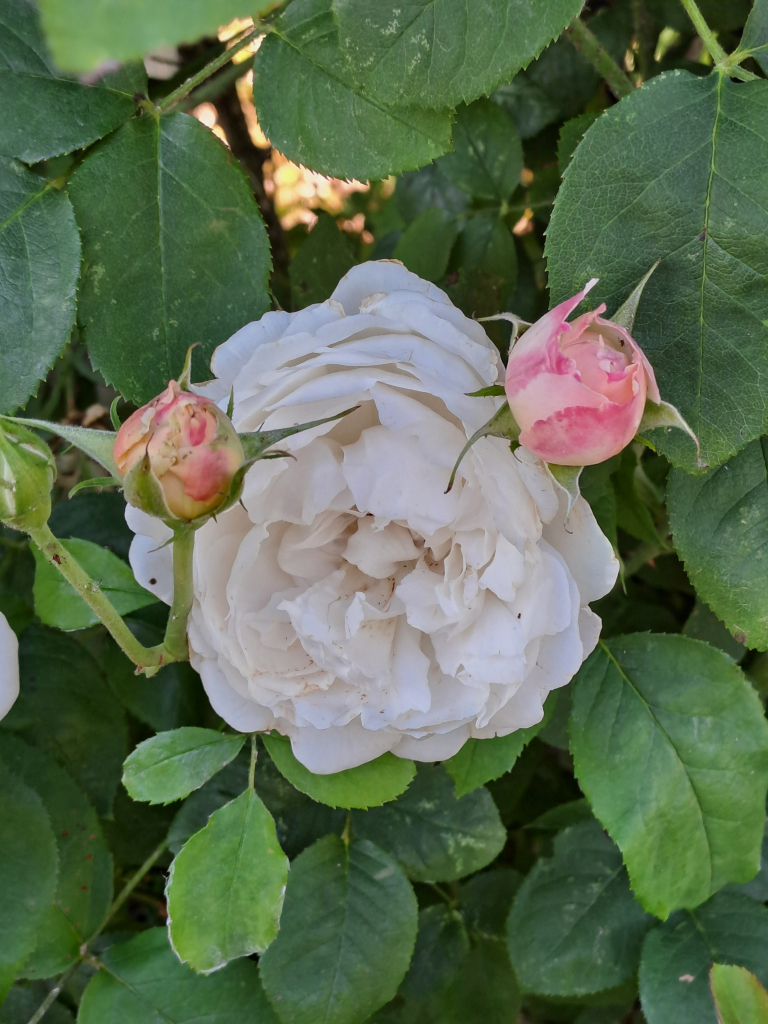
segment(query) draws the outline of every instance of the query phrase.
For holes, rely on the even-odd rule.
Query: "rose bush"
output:
[[[200,529],[195,554],[195,601],[190,620],[191,657],[217,713],[240,731],[276,729],[290,736],[295,756],[315,773],[335,772],[369,761],[386,751],[422,761],[448,758],[470,737],[500,736],[540,721],[545,695],[568,682],[597,642],[600,623],[587,604],[612,589],[618,562],[585,501],[580,500],[565,523],[566,500],[544,466],[524,448],[511,455],[507,441],[483,438],[463,462],[453,492],[444,494],[452,466],[467,437],[492,415],[496,400],[467,397],[467,393],[497,382],[503,366],[482,327],[459,312],[441,291],[393,262],[367,263],[350,271],[328,301],[293,314],[274,312],[240,330],[213,355],[214,381],[196,390],[225,404],[234,393],[233,421],[239,431],[277,428],[337,413],[357,403],[358,408],[343,420],[312,429],[285,442],[294,458],[258,463],[246,477],[242,503]],[[163,525],[129,508],[128,522],[137,534],[130,556],[138,581],[167,602],[172,594],[170,550],[158,547],[170,534]]]

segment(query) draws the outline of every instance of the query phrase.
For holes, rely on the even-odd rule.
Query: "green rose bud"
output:
[[[15,529],[26,532],[40,527],[48,521],[51,513],[51,490],[56,474],[55,462],[48,446],[31,431],[7,419],[0,419],[0,521]]]

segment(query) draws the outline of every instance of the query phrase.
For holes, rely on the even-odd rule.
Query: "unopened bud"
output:
[[[7,419],[0,419],[0,521],[15,529],[26,532],[43,526],[49,519],[51,512],[51,491],[56,475],[56,466],[50,449],[39,437],[29,430]]]
[[[119,473],[124,479],[124,492],[129,503],[163,519],[190,521],[214,512],[228,499],[233,479],[244,458],[243,447],[231,421],[211,400],[183,390],[173,379],[164,392],[129,417],[118,432],[114,448],[114,457]]]

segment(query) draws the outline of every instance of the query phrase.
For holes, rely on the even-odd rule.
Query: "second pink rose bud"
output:
[[[594,279],[578,294],[554,308],[526,331],[510,353],[504,386],[511,411],[521,431],[519,442],[546,462],[569,466],[592,465],[606,460],[626,448],[637,432],[648,398],[658,404],[660,397],[653,370],[640,348],[625,329],[601,316],[606,308],[604,304],[568,323],[567,318],[595,283]]]

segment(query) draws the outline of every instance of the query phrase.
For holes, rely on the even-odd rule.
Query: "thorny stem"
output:
[[[569,32],[572,43],[586,58],[605,81],[613,93],[620,99],[634,91],[634,86],[632,82],[597,38],[582,20],[578,16],[569,27]]]

